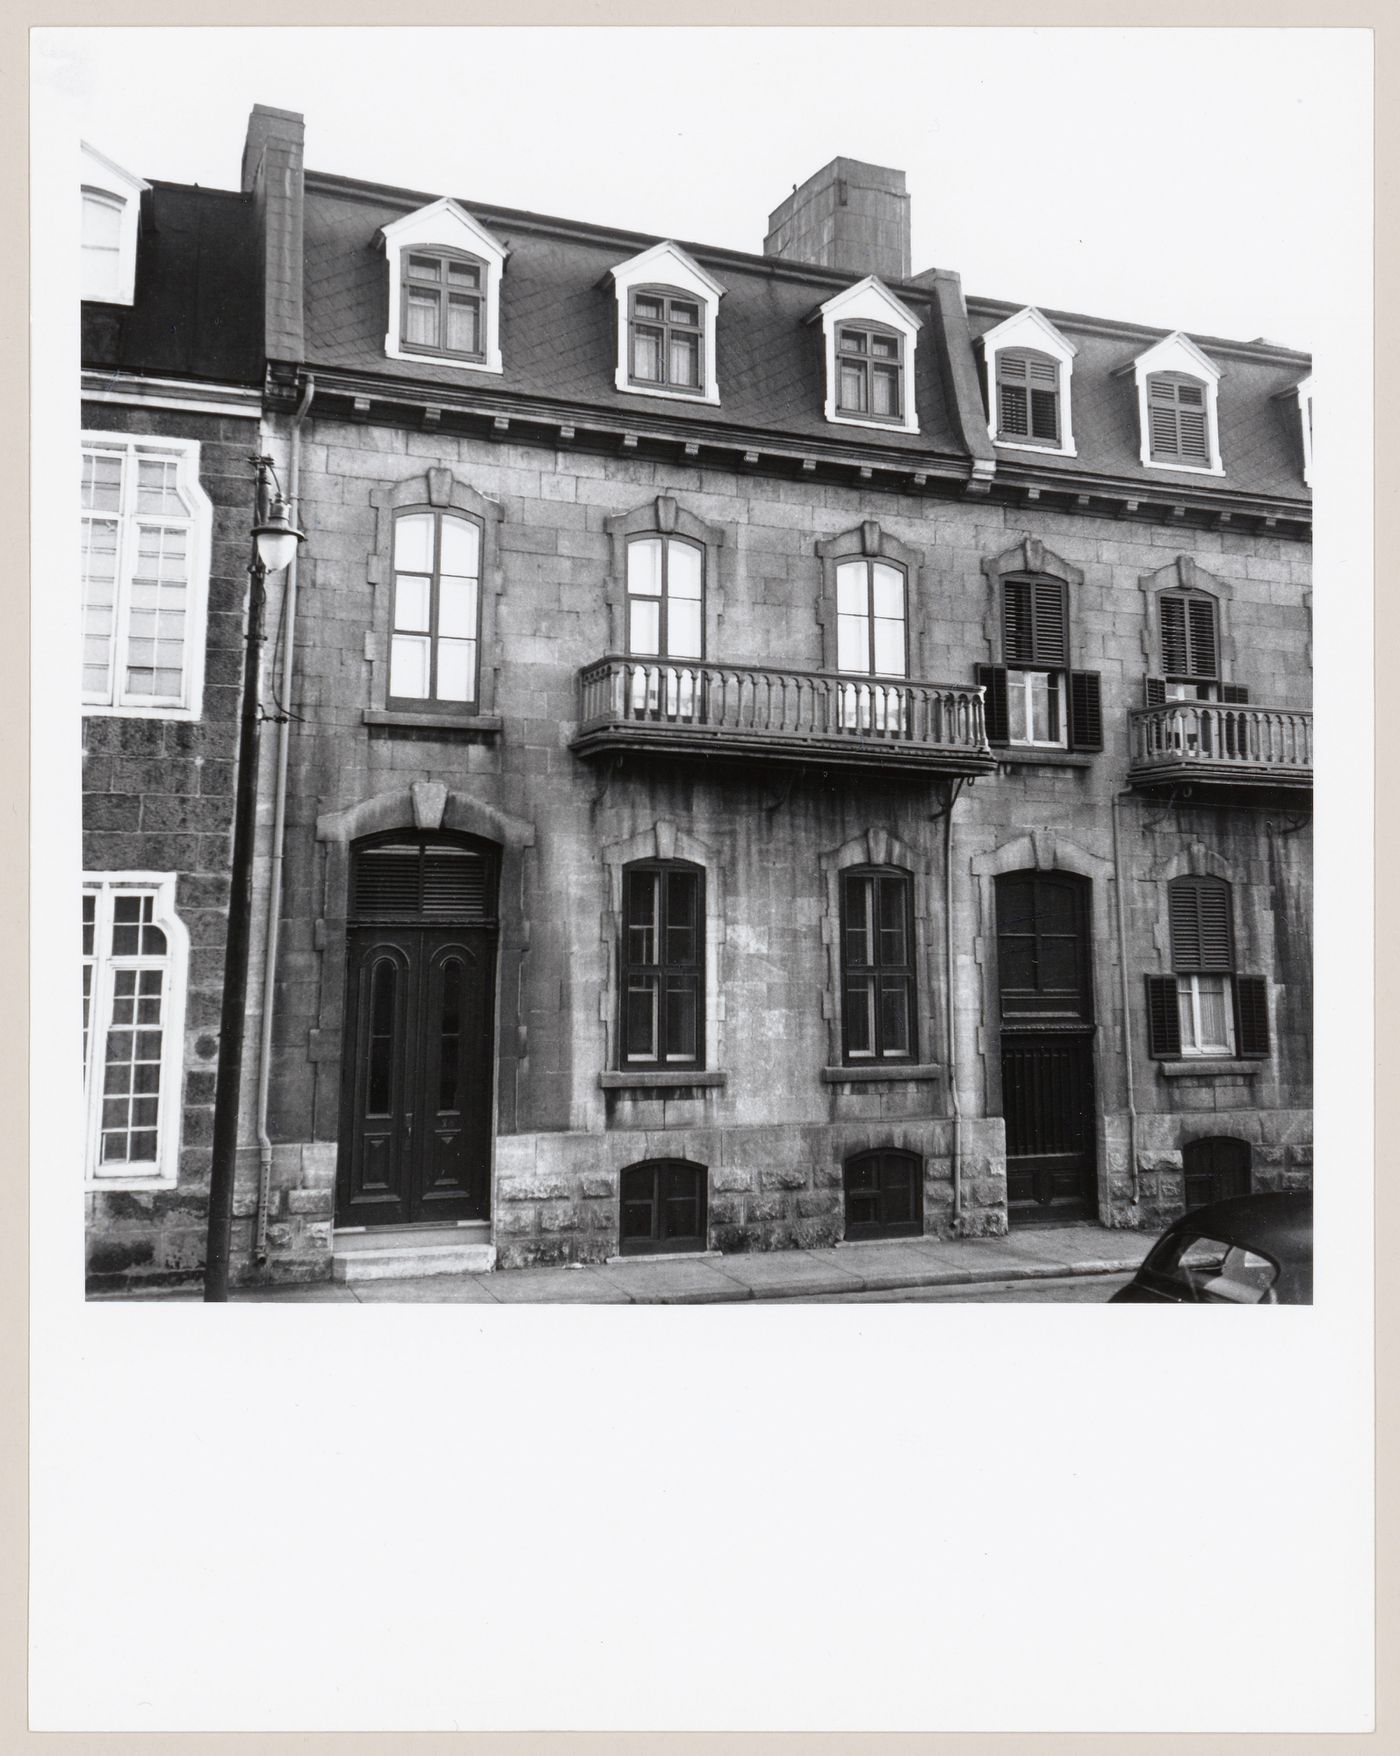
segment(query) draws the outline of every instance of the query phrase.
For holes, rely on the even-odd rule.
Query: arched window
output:
[[[401,344],[405,351],[479,361],[485,358],[484,301],[486,297],[488,266],[482,259],[451,247],[430,244],[403,252],[401,259]]]
[[[429,508],[399,511],[393,523],[393,595],[388,692],[388,707],[428,707],[468,713],[478,708],[482,556],[482,522],[473,516]]]
[[[81,236],[83,297],[97,301],[113,301],[122,297],[124,216],[127,203],[120,197],[105,191],[85,187],[82,192],[82,229]]]
[[[624,1168],[620,1182],[620,1252],[623,1256],[704,1250],[707,1239],[707,1191],[708,1173],[706,1167],[681,1160],[654,1160]]]
[[[998,436],[1048,446],[1058,446],[1060,442],[1059,381],[1059,364],[1051,355],[1035,350],[1000,350],[996,356],[997,370]]]
[[[1187,1142],[1182,1150],[1185,1206],[1188,1210],[1221,1200],[1247,1195],[1251,1192],[1251,1148],[1247,1141],[1230,1137],[1209,1137]]]
[[[886,325],[845,323],[836,326],[837,412],[864,417],[877,421],[901,422],[904,414],[904,347],[901,333]]]
[[[855,867],[841,872],[841,916],[843,1059],[848,1063],[917,1061],[917,1006],[911,874],[897,868]]]
[[[878,1150],[857,1154],[846,1160],[843,1170],[845,1206],[845,1240],[923,1235],[923,1191],[922,1162],[916,1154],[897,1150]]]
[[[629,379],[635,386],[660,385],[674,392],[703,393],[705,382],[703,300],[673,287],[649,286],[631,289],[629,315]]]
[[[621,1067],[663,1070],[703,1069],[705,1062],[704,997],[705,993],[704,874],[700,868],[682,860],[637,861],[623,869]]]

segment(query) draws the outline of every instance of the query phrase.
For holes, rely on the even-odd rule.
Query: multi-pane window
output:
[[[908,674],[907,601],[906,573],[903,567],[881,560],[843,560],[836,566],[837,667],[840,672],[903,678]],[[895,731],[902,725],[904,691],[869,685],[840,685],[840,723],[844,729]]]
[[[122,295],[122,236],[125,202],[119,197],[100,191],[85,188],[82,192],[81,263],[83,297],[98,301],[116,301]]]
[[[675,391],[700,393],[704,387],[703,311],[701,302],[693,296],[676,294],[664,289],[633,290],[630,300],[629,344],[629,373],[632,383],[659,385]]]
[[[624,1255],[704,1250],[707,1239],[707,1168],[681,1160],[660,1160],[630,1166],[623,1170],[620,1182],[620,1253]]]
[[[844,871],[841,883],[841,936],[843,1050],[847,1062],[878,1060],[916,1061],[915,981],[912,882],[909,873],[893,868],[864,868]]]
[[[136,441],[121,435],[87,435],[82,448],[80,555],[83,613],[83,702],[91,707],[181,709],[192,706],[202,638],[202,563],[208,502],[195,486],[197,447],[188,442]]]
[[[410,250],[403,252],[401,338],[404,348],[477,360],[485,358],[484,322],[485,318],[486,264],[462,253]]]
[[[392,706],[468,710],[478,702],[479,634],[482,529],[477,519],[446,511],[418,510],[399,513],[393,523],[393,599],[388,696]]]
[[[1207,876],[1187,876],[1172,880],[1167,886],[1171,976],[1148,976],[1150,1053],[1159,1057],[1261,1056],[1268,1053],[1267,985],[1262,977],[1236,974],[1230,886],[1223,880]]]
[[[1166,700],[1214,699],[1217,691],[1219,658],[1215,605],[1210,597],[1163,593],[1158,597],[1161,659]]]
[[[165,922],[172,881],[162,884],[114,878],[86,882],[83,894],[82,945],[84,1087],[87,1123],[86,1172],[89,1179],[155,1177],[173,1171],[173,1154],[178,1142],[179,1069],[177,964]]]
[[[681,862],[661,861],[629,865],[623,872],[623,916],[621,1062],[624,1067],[702,1068],[704,1064],[704,885],[701,869]]]
[[[903,374],[902,337],[895,331],[869,326],[839,325],[836,337],[837,409],[839,413],[896,421],[903,418]]]
[[[1015,439],[1028,443],[1054,446],[1060,443],[1059,386],[1059,365],[1050,355],[1031,350],[1002,350],[997,355],[997,409],[998,437]]]
[[[888,1150],[860,1153],[848,1159],[842,1168],[845,1203],[845,1237],[847,1241],[923,1234],[922,1165],[917,1155],[902,1151]]]
[[[1068,589],[1064,579],[1040,575],[1008,576],[1002,580],[1002,665],[977,666],[978,681],[986,688],[986,723],[989,742],[1048,749],[1071,747],[1084,750],[1102,749],[1102,715],[1099,673],[1071,670]]]
[[[1181,461],[1203,465],[1211,464],[1206,384],[1200,380],[1178,373],[1156,373],[1147,378],[1147,401],[1150,457],[1153,462]]]
[[[626,636],[628,657],[700,661],[704,648],[704,551],[699,544],[676,536],[648,535],[631,538],[626,549]],[[692,718],[697,712],[704,684],[696,664],[638,666],[632,674],[631,710],[635,714],[664,713],[669,717]]]

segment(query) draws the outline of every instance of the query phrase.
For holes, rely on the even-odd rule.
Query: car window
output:
[[[1151,1262],[1152,1269],[1187,1285],[1191,1296],[1204,1302],[1257,1303],[1277,1303],[1274,1286],[1278,1273],[1277,1264],[1262,1254],[1206,1236],[1188,1234],[1173,1240],[1164,1260]]]

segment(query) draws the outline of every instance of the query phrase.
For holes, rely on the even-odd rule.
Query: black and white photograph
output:
[[[1370,88],[1352,32],[839,29],[54,30],[37,33],[35,75],[51,117],[36,174],[67,264],[50,396],[77,406],[77,575],[37,583],[62,601],[49,725],[74,826],[45,880],[82,919],[80,1085],[76,972],[57,949],[50,1093],[65,1122],[43,1170],[87,1330],[189,1332],[199,1305],[234,1304],[218,1345],[317,1328],[350,1349],[365,1306],[463,1307],[474,1325],[505,1307],[696,1307],[687,1346],[766,1347],[779,1320],[857,1343],[887,1332],[928,1362],[940,1324],[1031,1323],[944,1306],[1314,1305],[1314,1174],[1345,1249],[1366,1249],[1367,1156],[1315,1150],[1315,1065],[1344,1053],[1345,997],[1315,1001],[1314,662],[1369,617],[1369,535],[1353,518],[1346,606],[1336,551],[1313,594],[1313,491],[1370,419],[1347,356],[1316,378],[1341,323],[1368,328],[1369,286],[1339,279],[1300,214],[1365,240],[1370,162],[1338,121]],[[1170,1371],[1176,1349],[1279,1348],[1306,1318],[1113,1312],[1037,1320],[1078,1374],[1116,1348],[1115,1384]],[[1318,745],[1370,762],[1369,668],[1320,704]],[[573,1330],[582,1370],[621,1393],[626,1377],[604,1329]],[[852,1481],[838,1523],[896,1516],[873,1470],[859,1516]],[[1360,888],[1333,894],[1337,931],[1364,931]],[[1209,1484],[1178,1481],[1178,1511],[1228,1487],[1228,1455]],[[1053,1518],[1052,1486],[1022,1487]]]

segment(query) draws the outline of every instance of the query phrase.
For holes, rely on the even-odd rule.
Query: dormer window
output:
[[[873,275],[842,292],[818,308],[808,321],[822,323],[825,370],[825,417],[829,422],[883,428],[912,433],[918,431],[913,374],[920,318]]]
[[[1220,455],[1218,416],[1219,369],[1185,334],[1178,332],[1161,340],[1119,371],[1133,373],[1138,397],[1140,433],[1140,463],[1145,467],[1192,473],[1225,474]]]
[[[81,150],[82,173],[81,250],[81,295],[84,301],[130,306],[134,299],[140,196],[149,186],[84,143]]]
[[[666,240],[610,270],[617,304],[616,389],[634,395],[718,403],[716,340],[718,306],[725,289],[683,249]]]
[[[985,371],[985,391],[990,436],[997,447],[1075,456],[1071,415],[1071,376],[1076,347],[1039,311],[1026,307],[982,336]]]
[[[873,417],[877,420],[900,421],[904,412],[902,339],[896,330],[846,324],[838,327],[836,343],[838,381],[837,410],[841,414]]]
[[[389,358],[437,362],[476,372],[501,373],[500,308],[501,285],[508,249],[455,201],[443,199],[385,226],[380,235],[388,262],[388,327],[384,347]]]
[[[632,290],[630,328],[630,381],[635,385],[664,386],[674,391],[701,392],[704,387],[702,302],[690,296],[678,294],[673,288],[650,288]]]

